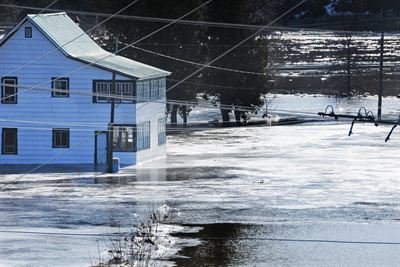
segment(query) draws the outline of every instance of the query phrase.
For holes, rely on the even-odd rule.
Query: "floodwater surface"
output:
[[[375,126],[371,124],[356,124],[351,137],[347,136],[350,124],[341,122],[320,122],[290,126],[227,128],[196,132],[168,137],[168,157],[164,160],[142,165],[137,168],[126,168],[120,174],[110,176],[79,167],[71,171],[60,170],[57,174],[46,172],[26,176],[2,191],[0,197],[0,266],[88,266],[105,258],[109,234],[126,232],[140,221],[155,207],[165,204],[180,212],[181,216],[174,219],[174,224],[183,226],[173,233],[176,253],[168,258],[168,263],[180,266],[399,266],[400,258],[400,132],[396,128],[389,143],[383,142],[391,126]],[[2,167],[1,185],[18,177],[10,174]]]

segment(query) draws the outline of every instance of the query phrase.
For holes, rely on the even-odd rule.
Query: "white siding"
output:
[[[159,102],[150,102],[138,103],[136,106],[137,112],[136,110],[137,123],[145,122],[146,121],[150,121],[151,133],[150,149],[142,150],[137,153],[137,162],[141,163],[147,161],[162,157],[166,155],[166,144],[158,145],[158,120],[161,118],[165,118],[166,107],[164,102],[167,100],[163,98],[160,100],[156,100]]]
[[[52,149],[52,133],[51,128],[71,128],[70,137],[71,148],[66,154],[52,161],[51,163],[87,163],[92,164],[94,160],[94,131],[106,130],[110,115],[110,104],[92,103],[92,95],[73,94],[74,90],[84,91],[85,93],[92,94],[92,81],[98,79],[110,80],[113,76],[110,72],[91,66],[83,68],[71,74],[67,73],[84,66],[81,62],[67,58],[61,52],[56,51],[34,63],[7,76],[18,76],[18,86],[30,86],[48,82],[40,86],[51,90],[51,77],[69,77],[70,85],[70,98],[51,98],[51,91],[33,90],[23,92],[25,88],[18,88],[18,104],[0,104],[0,120],[39,121],[43,123],[22,123],[0,121],[0,127],[18,127],[18,155],[0,155],[0,164],[18,164],[41,163],[61,153],[64,149]],[[33,37],[25,40],[23,27],[17,32],[4,44],[0,48],[0,75],[4,76],[9,72],[52,50],[56,47],[32,25],[25,23],[33,28]],[[136,124],[136,109],[134,104],[116,104],[115,122],[121,124]],[[147,114],[142,116],[152,119],[152,132],[157,133],[155,121],[160,117],[159,110],[146,109]],[[115,156],[120,156],[122,164],[136,164],[135,153],[115,153]],[[117,75],[117,80],[127,80],[128,78]],[[77,122],[84,124],[84,127],[73,125]],[[34,130],[30,128],[42,128],[39,130]],[[158,143],[152,139],[153,145]]]

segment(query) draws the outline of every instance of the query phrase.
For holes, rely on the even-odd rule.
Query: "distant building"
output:
[[[96,44],[66,13],[29,15],[25,18],[0,40],[0,62],[1,92],[0,115],[1,145],[0,164],[29,164],[42,163],[52,159],[51,164],[79,163],[84,164],[106,164],[107,130],[110,119],[110,87],[112,80],[112,72],[116,73],[116,92],[121,98],[116,98],[115,115],[116,130],[113,137],[114,157],[120,158],[121,164],[135,164],[148,160],[165,156],[165,104],[166,78],[170,73],[166,71],[109,53]]]

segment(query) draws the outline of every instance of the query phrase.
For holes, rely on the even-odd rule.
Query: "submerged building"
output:
[[[166,71],[120,56],[107,52],[98,45],[65,13],[28,15],[0,40],[0,62],[1,92],[0,115],[1,145],[0,164],[32,164],[48,162],[54,164],[103,164],[107,163],[107,142],[110,117],[111,90],[113,74],[115,75],[115,126],[113,136],[114,157],[120,158],[120,163],[130,165],[165,156],[166,150],[165,112],[166,78],[170,73]]]

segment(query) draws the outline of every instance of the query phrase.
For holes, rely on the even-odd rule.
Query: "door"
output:
[[[95,163],[99,165],[107,164],[107,132],[96,132],[95,135],[96,150],[95,151]]]

